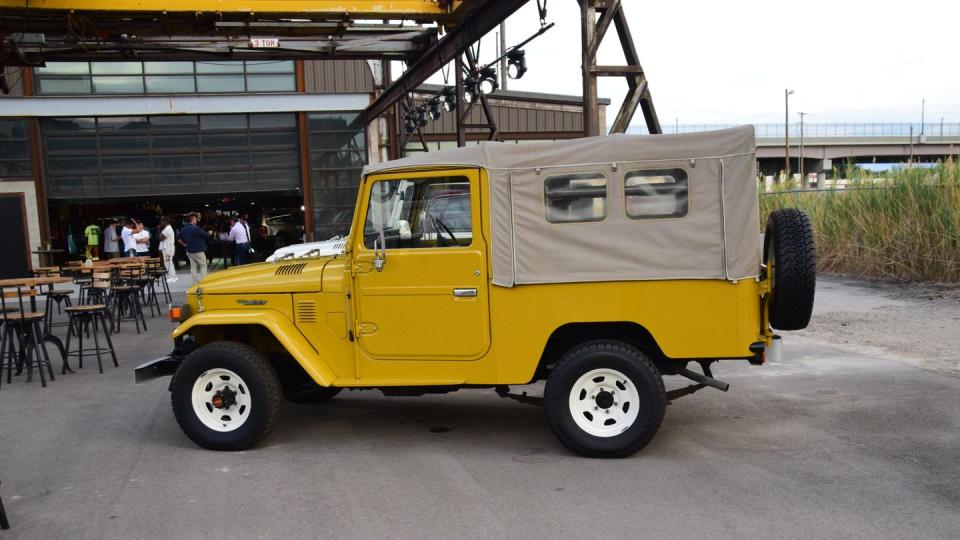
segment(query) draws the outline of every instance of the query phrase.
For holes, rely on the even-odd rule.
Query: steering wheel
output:
[[[427,212],[426,216],[433,223],[434,227],[437,231],[437,238],[442,247],[446,247],[451,245],[451,241],[453,246],[459,246],[459,242],[450,228],[441,220],[435,216]],[[449,241],[440,233],[446,233],[450,239]]]

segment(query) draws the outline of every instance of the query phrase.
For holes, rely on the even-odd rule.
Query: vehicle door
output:
[[[473,360],[482,357],[489,347],[489,332],[486,248],[480,225],[479,174],[477,168],[376,176],[365,181],[367,197],[360,207],[363,227],[354,239],[354,290],[357,298],[356,333],[363,354],[375,360]]]

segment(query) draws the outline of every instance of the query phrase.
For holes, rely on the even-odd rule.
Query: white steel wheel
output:
[[[245,381],[233,371],[223,368],[214,368],[200,374],[195,381],[192,388],[191,397],[193,408],[197,418],[203,425],[212,430],[219,432],[229,432],[240,428],[250,416],[252,404],[249,387]]]
[[[572,348],[559,359],[548,376],[544,392],[544,409],[551,429],[564,445],[581,455],[591,457],[626,457],[643,448],[655,435],[662,421],[666,404],[665,392],[659,371],[640,349],[633,345],[615,340],[601,339],[582,343]]]
[[[639,395],[635,386],[626,375],[614,369],[604,368],[592,370],[582,375],[571,387],[568,403],[572,417],[579,428],[590,435],[601,437],[612,437],[620,434],[629,429],[636,420],[639,407]]]

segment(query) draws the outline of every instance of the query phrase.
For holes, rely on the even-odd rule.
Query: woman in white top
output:
[[[175,266],[173,261],[175,249],[175,234],[167,218],[162,218],[159,227],[159,249],[167,271],[167,282],[175,282],[178,280]]]
[[[141,257],[149,256],[150,234],[148,230],[144,228],[142,223],[137,223],[133,238],[136,243],[136,256]]]

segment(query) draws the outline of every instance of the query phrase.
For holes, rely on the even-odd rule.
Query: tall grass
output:
[[[898,169],[880,177],[850,166],[846,167],[847,188],[821,191],[800,191],[795,185],[781,184],[773,192],[760,194],[762,222],[771,210],[782,207],[797,207],[805,209],[811,217],[817,243],[819,271],[889,279],[948,282],[960,282],[960,167],[951,160],[931,168]]]

